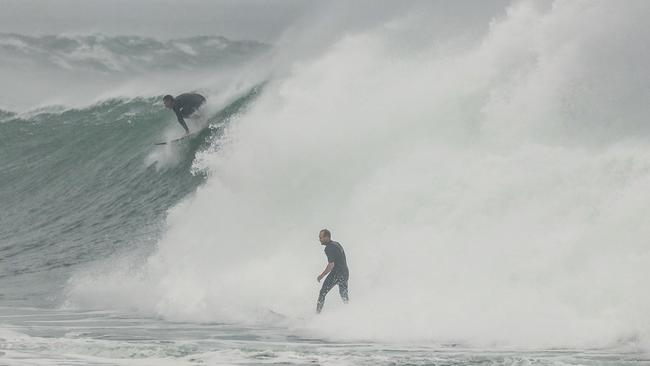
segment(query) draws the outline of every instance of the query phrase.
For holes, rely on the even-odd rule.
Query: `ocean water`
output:
[[[38,36],[0,34],[0,76],[10,87],[0,92],[0,365],[258,365],[650,365],[649,265],[650,150],[648,117],[650,96],[650,2],[558,1],[517,1],[484,16],[446,9],[444,2],[414,3],[391,16],[336,33],[328,17],[294,26],[274,45],[204,36],[173,40],[96,34]],[[350,268],[350,304],[344,305],[333,290],[321,315],[313,314],[319,286],[315,279],[326,263],[316,234],[326,226],[344,246]],[[208,96],[205,119],[189,123],[199,134],[193,139],[162,146],[153,145],[182,135],[173,115],[162,107],[161,96],[193,90]]]
[[[270,365],[521,365],[642,365],[650,363],[649,357],[635,353],[596,349],[498,350],[479,350],[452,344],[384,343],[366,340],[341,342],[300,334],[300,329],[293,329],[282,326],[247,326],[209,322],[199,323],[172,322],[104,311],[69,311],[11,307],[3,309],[1,339],[3,364],[20,365]]]

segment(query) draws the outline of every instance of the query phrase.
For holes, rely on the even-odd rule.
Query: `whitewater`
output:
[[[650,3],[643,1],[514,1],[487,18],[446,11],[444,3],[415,3],[388,17],[344,31],[332,31],[331,14],[294,25],[275,45],[209,36],[169,39],[98,34],[40,36],[0,33],[0,76],[7,86],[0,93],[0,365],[122,364],[127,365],[261,364],[386,365],[623,365],[650,364],[650,296],[644,290],[649,277],[650,137],[648,118],[650,95]],[[315,279],[326,263],[317,235],[325,227],[345,247],[350,273],[350,304],[342,304],[335,289],[329,294],[322,315],[314,314],[319,285]],[[160,147],[153,143],[179,136],[182,132],[160,97],[188,91],[199,91],[208,98],[208,127],[191,140]]]

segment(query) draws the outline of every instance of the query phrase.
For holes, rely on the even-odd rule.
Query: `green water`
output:
[[[165,138],[164,132],[177,127],[173,114],[163,108],[158,98],[115,99],[82,109],[42,112],[24,116],[3,112],[0,127],[0,165],[0,201],[4,204],[0,214],[0,284],[5,288],[0,299],[3,303],[35,305],[57,304],[63,285],[75,267],[116,255],[123,251],[146,253],[155,244],[168,209],[182,198],[194,191],[205,179],[204,173],[191,169],[195,154],[214,145],[210,142],[219,137],[229,120],[244,108],[256,94],[255,90],[225,106],[210,119],[209,127],[190,140],[164,147],[156,147],[153,143]]]

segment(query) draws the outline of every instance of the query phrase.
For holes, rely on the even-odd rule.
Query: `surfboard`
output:
[[[217,124],[212,121],[219,115],[217,114],[213,116],[200,125],[198,130],[182,136],[178,138],[167,141],[155,142],[154,145],[165,145],[174,143],[182,141],[188,139],[190,139],[200,134],[205,130],[213,127],[215,128],[225,123],[223,121]]]
[[[167,141],[159,142],[154,143],[154,145],[164,145],[169,144],[191,138],[195,136],[203,130],[199,130],[199,131],[194,132],[175,139]]]

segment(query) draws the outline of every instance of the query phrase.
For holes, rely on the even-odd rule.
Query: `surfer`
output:
[[[173,110],[177,117],[179,124],[183,127],[187,134],[189,134],[189,130],[183,118],[187,118],[191,116],[204,104],[206,100],[202,95],[194,93],[184,93],[174,98],[172,95],[166,95],[163,97],[163,101],[166,108]]]
[[[331,240],[331,234],[329,230],[324,229],[319,232],[319,240],[321,244],[325,246],[324,250],[328,260],[328,264],[323,272],[317,278],[318,283],[327,275],[319,294],[316,312],[320,313],[324,304],[326,294],[335,286],[338,285],[340,295],[344,303],[348,303],[349,299],[348,294],[348,283],[349,273],[347,265],[345,253],[340,243]]]

